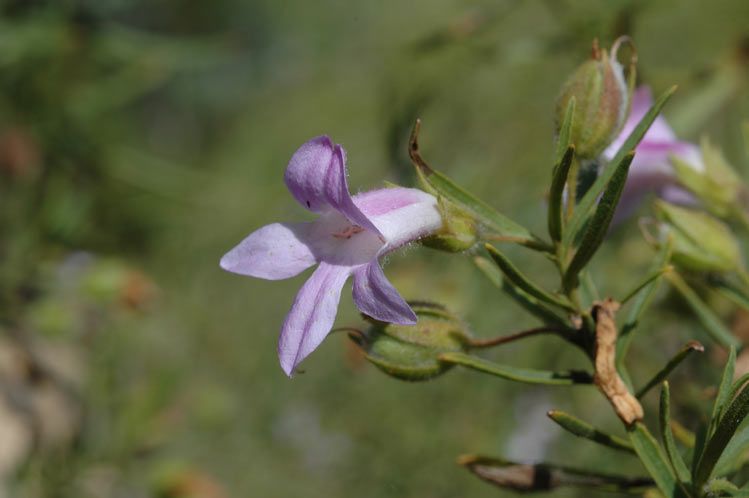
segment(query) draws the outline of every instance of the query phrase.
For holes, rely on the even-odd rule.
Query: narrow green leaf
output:
[[[606,433],[597,429],[588,423],[582,420],[564,412],[556,410],[548,411],[549,418],[566,430],[576,436],[587,439],[613,449],[630,453],[634,453],[634,450],[630,442],[620,437]]]
[[[582,309],[590,309],[593,305],[594,302],[601,300],[598,290],[591,276],[591,272],[590,272],[588,267],[579,273],[580,284],[579,291],[579,304]]]
[[[663,276],[663,274],[674,269],[670,265],[666,265],[666,266],[659,268],[652,272],[641,282],[626,294],[625,293],[625,297],[620,300],[622,306],[628,302],[634,297],[639,294],[641,290],[642,290],[648,286],[656,280]]]
[[[492,283],[501,289],[520,306],[546,324],[550,324],[567,325],[566,319],[557,315],[543,304],[517,287],[508,280],[504,278],[495,264],[487,258],[480,256],[476,256],[473,261],[479,269]]]
[[[475,475],[487,482],[503,489],[509,489],[517,492],[528,493],[548,491],[563,487],[581,488],[601,492],[628,493],[639,495],[644,491],[653,486],[653,480],[646,477],[630,477],[573,468],[566,466],[544,463],[518,463],[504,459],[477,455],[462,455],[458,460],[458,464],[465,467]]]
[[[506,379],[525,383],[555,385],[592,384],[592,376],[587,372],[574,370],[562,372],[557,372],[519,368],[495,363],[469,354],[457,352],[448,352],[440,355],[439,360],[445,362],[466,367],[478,371]]]
[[[651,388],[663,382],[676,367],[693,352],[704,352],[704,346],[697,341],[690,341],[685,345],[679,351],[656,375],[639,390],[637,391],[636,396],[638,399],[643,397]]]
[[[562,123],[557,140],[556,155],[556,163],[562,162],[562,158],[569,150],[570,146],[574,146],[571,143],[571,132],[573,125],[576,102],[575,97],[571,97],[568,103]]]
[[[660,400],[660,414],[659,421],[661,436],[666,450],[666,454],[671,465],[679,481],[683,483],[690,483],[691,474],[676,445],[671,427],[670,416],[670,393],[668,381],[663,383]]]
[[[708,425],[704,422],[700,422],[695,433],[695,439],[692,454],[692,460],[691,464],[693,477],[695,475],[697,468],[699,462],[705,449],[708,437]]]
[[[720,419],[724,414],[726,408],[730,401],[733,400],[749,381],[749,373],[743,375],[733,383],[728,396],[726,397],[726,401],[724,402],[722,407],[717,418]]]
[[[633,332],[639,323],[639,319],[647,308],[660,282],[661,278],[657,278],[645,286],[638,292],[627,317],[626,321],[621,330],[618,339],[616,360],[617,362],[617,368],[621,374],[625,374],[624,362],[634,335]],[[660,247],[650,272],[653,273],[667,266],[670,260],[671,254],[671,240],[670,238]]]
[[[711,477],[715,466],[726,447],[738,428],[749,413],[749,389],[743,389],[731,403],[725,414],[721,419],[716,428],[714,433],[707,443],[704,451],[697,466],[694,477],[695,484],[698,489]]]
[[[567,311],[575,311],[574,307],[560,297],[555,296],[542,289],[532,282],[522,273],[517,268],[517,267],[491,244],[484,244],[491,257],[507,279],[528,294],[544,302],[558,306]]]
[[[676,90],[674,86],[661,95],[650,109],[635,127],[609,164],[599,176],[577,205],[575,212],[564,234],[563,240],[564,246],[569,246],[575,235],[580,230],[597,199],[608,183],[622,160],[635,149],[666,103]]]
[[[579,247],[564,275],[563,284],[564,288],[569,290],[576,286],[579,272],[587,265],[602,243],[607,233],[621,195],[634,154],[630,153],[624,156],[616,168],[605,190],[582,239]]]
[[[728,475],[739,470],[743,465],[747,463],[747,450],[749,450],[749,427],[743,427],[737,431],[724,450],[717,463],[714,471],[715,475],[722,476]]]
[[[731,395],[733,380],[735,375],[736,351],[735,347],[730,347],[728,359],[724,368],[719,386],[713,406],[711,417],[711,425],[710,436],[715,425],[719,422],[721,415],[727,407],[730,402],[733,398]]]
[[[677,272],[670,272],[664,276],[683,298],[695,314],[706,330],[717,342],[725,347],[740,347],[740,342],[723,323],[721,320],[686,282]]]
[[[631,425],[628,429],[630,439],[637,454],[645,467],[656,483],[659,489],[668,497],[672,497],[683,496],[683,493],[671,468],[662,452],[661,448],[643,423],[638,421]]]
[[[551,247],[534,235],[524,227],[499,212],[458,185],[445,175],[431,168],[421,157],[418,144],[418,135],[420,127],[420,120],[417,120],[413,128],[409,144],[409,154],[423,187],[434,195],[445,198],[476,218],[480,223],[505,240],[515,242],[537,250],[552,251]]]
[[[548,217],[548,231],[553,241],[560,241],[562,237],[563,223],[562,209],[563,207],[563,194],[569,171],[574,159],[574,145],[570,145],[554,169],[552,181],[549,194]],[[570,103],[575,103],[572,99]]]
[[[675,439],[687,448],[692,449],[695,447],[696,437],[695,433],[694,433],[675,420],[671,420],[671,429],[674,435]]]
[[[749,296],[745,291],[735,284],[723,279],[717,279],[710,282],[711,288],[717,292],[722,296],[728,299],[738,306],[749,311]]]

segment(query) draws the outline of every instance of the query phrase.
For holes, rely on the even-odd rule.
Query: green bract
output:
[[[621,39],[615,43],[610,55],[594,41],[591,58],[576,69],[563,86],[556,103],[556,113],[557,131],[564,121],[564,114],[571,99],[575,99],[575,106],[570,138],[575,147],[578,157],[582,159],[595,159],[614,139],[623,125],[629,113],[631,90],[624,76],[623,66],[616,60],[616,53]],[[634,71],[631,69],[629,77],[633,77]]]
[[[462,252],[472,248],[479,241],[479,234],[475,217],[458,206],[445,200],[444,198],[439,198],[438,205],[443,222],[443,226],[438,232],[420,241],[424,245],[436,249],[448,252]]]
[[[419,319],[415,326],[405,326],[385,323],[371,320],[372,326],[361,335],[351,335],[352,339],[365,351],[367,359],[387,374],[399,379],[413,381],[427,380],[437,376],[452,368],[453,364],[439,360],[439,355],[449,352],[463,352],[467,350],[467,344],[470,338],[463,323],[443,306],[433,303],[418,302],[410,304]]]
[[[692,209],[676,206],[663,201],[656,201],[655,206],[659,218],[668,232],[673,238],[673,262],[684,268],[695,271],[717,271],[721,272],[734,271],[741,267],[741,261],[740,250],[737,242],[728,226],[706,213]]]
[[[678,181],[699,199],[705,208],[716,216],[723,218],[729,218],[741,210],[747,195],[746,187],[744,183],[727,161],[720,150],[704,138],[701,142],[701,152],[704,169],[700,169],[684,160],[677,157],[671,158]]]

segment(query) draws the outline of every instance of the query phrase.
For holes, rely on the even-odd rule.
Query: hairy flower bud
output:
[[[556,125],[558,133],[563,121],[565,112],[571,99],[575,98],[575,108],[571,132],[571,141],[576,147],[576,155],[581,159],[596,159],[616,137],[627,117],[630,105],[632,85],[625,81],[623,67],[616,59],[618,49],[623,41],[627,41],[628,37],[621,37],[613,44],[610,56],[605,49],[599,49],[598,40],[594,40],[591,58],[580,66],[564,84],[556,102]],[[634,78],[634,66],[635,58],[633,57],[629,72],[630,83]]]
[[[706,138],[701,141],[701,164],[698,158],[687,159],[676,156],[671,157],[672,162],[678,182],[696,196],[705,208],[716,216],[727,219],[737,213],[743,212],[748,195],[746,185],[727,161],[719,148],[713,145]]]
[[[656,201],[656,209],[658,217],[662,222],[663,234],[672,237],[673,243],[673,261],[678,265],[687,269],[697,271],[734,271],[740,268],[741,264],[740,250],[737,242],[729,227],[717,219],[706,213],[692,209],[676,206],[663,201]]]
[[[457,253],[471,249],[479,241],[477,222],[474,216],[461,210],[458,206],[440,198],[438,206],[443,222],[442,228],[437,232],[432,235],[421,240],[422,244],[428,247],[446,252]]]
[[[372,324],[368,330],[360,335],[351,333],[350,337],[365,351],[367,359],[387,374],[401,380],[418,381],[431,379],[450,369],[454,365],[439,361],[439,355],[448,352],[465,351],[470,338],[463,323],[453,314],[441,305],[425,302],[410,302],[411,306],[418,318],[417,325],[405,326],[386,323],[368,319]]]

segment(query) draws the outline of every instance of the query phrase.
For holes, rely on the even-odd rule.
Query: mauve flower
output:
[[[614,221],[620,221],[630,215],[648,193],[654,193],[662,197],[682,203],[688,203],[694,199],[677,185],[675,173],[670,160],[671,156],[678,157],[698,170],[704,170],[699,147],[689,142],[679,140],[663,116],[659,115],[655,120],[637,147],[634,159],[630,167],[628,176]],[[630,114],[617,138],[604,150],[603,157],[610,161],[635,127],[644,116],[653,104],[652,94],[648,86],[641,86],[634,92]]]
[[[301,205],[321,216],[311,222],[270,224],[252,233],[222,258],[220,264],[226,271],[269,280],[289,279],[317,263],[317,268],[300,290],[282,327],[278,345],[280,364],[289,377],[298,364],[322,342],[333,326],[342,289],[349,276],[353,276],[353,299],[362,312],[380,321],[409,325],[416,324],[416,315],[385,276],[378,259],[393,250],[438,230],[443,225],[435,197],[420,190],[408,188],[388,188],[350,195],[346,178],[345,153],[341,145],[334,145],[326,135],[311,140],[300,147],[291,158],[285,173],[285,182],[290,192]]]

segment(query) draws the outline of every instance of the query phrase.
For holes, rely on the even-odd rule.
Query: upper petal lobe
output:
[[[353,202],[347,183],[345,161],[345,153],[339,145],[334,145],[328,136],[322,136],[313,139],[302,145],[293,155],[287,167],[284,179],[289,190],[298,202],[311,211],[320,213],[333,209],[341,213],[354,224],[380,235],[378,230]]]
[[[286,169],[284,179],[288,189],[298,202],[308,209],[314,212],[322,212],[330,207],[325,195],[325,185],[328,171],[330,167],[333,155],[333,145],[329,137],[321,136],[312,139],[301,146],[293,155]]]

